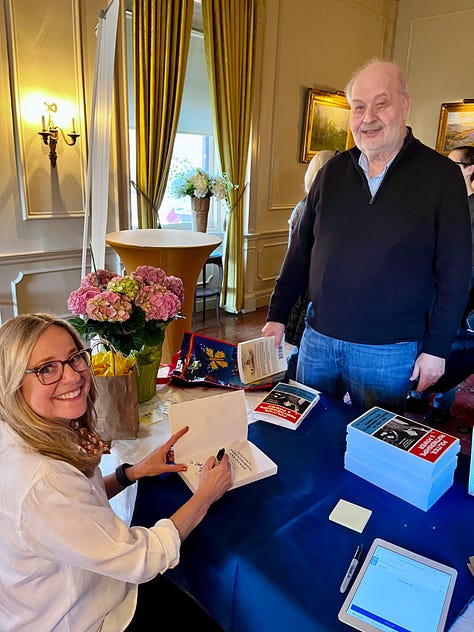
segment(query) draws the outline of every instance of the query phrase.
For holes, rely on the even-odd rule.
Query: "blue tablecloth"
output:
[[[180,564],[168,574],[198,598],[227,631],[240,632],[337,631],[350,629],[336,618],[345,596],[339,593],[339,586],[357,545],[363,542],[365,553],[375,537],[380,537],[457,568],[459,574],[448,619],[448,627],[474,592],[474,579],[466,567],[469,555],[474,555],[474,498],[467,494],[468,457],[460,455],[454,486],[426,513],[343,469],[346,424],[360,413],[355,409],[322,395],[320,401],[298,430],[292,431],[263,422],[249,425],[249,439],[266,452],[279,466],[278,474],[230,492],[211,508],[207,516],[183,544]],[[178,475],[166,475],[158,478],[140,480],[132,524],[151,526],[159,518],[171,515],[191,494]],[[328,520],[330,512],[341,498],[370,509],[374,512],[362,534]]]

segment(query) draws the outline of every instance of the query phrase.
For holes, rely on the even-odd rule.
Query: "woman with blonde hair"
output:
[[[184,464],[168,464],[167,457],[171,447],[188,431],[186,426],[136,464],[121,464],[114,473],[103,478],[98,465],[108,446],[95,432],[95,388],[90,366],[90,349],[85,349],[79,335],[67,322],[46,314],[25,314],[7,321],[0,329],[0,503],[2,510],[0,516],[0,628],[3,632],[25,630],[118,632],[146,629],[146,621],[157,619],[164,628],[176,623],[176,614],[189,616],[207,630],[221,629],[192,597],[160,575],[178,563],[181,543],[205,516],[211,504],[221,497],[231,485],[230,465],[226,455],[219,464],[213,456],[203,466],[201,481],[196,493],[168,519],[159,520],[152,528],[127,527],[112,510],[108,499],[143,477],[185,470]]]
[[[295,379],[297,358],[298,349],[305,326],[306,313],[309,302],[309,296],[306,294],[298,299],[291,311],[285,331],[285,340],[296,347],[295,351],[289,356],[286,377],[290,379]],[[305,197],[295,206],[288,221],[290,227],[289,241],[306,202],[306,198],[319,171],[329,160],[340,152],[337,150],[321,150],[315,154],[308,165],[304,178]]]

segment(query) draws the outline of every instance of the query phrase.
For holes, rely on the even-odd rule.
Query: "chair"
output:
[[[197,300],[202,298],[202,307],[203,321],[205,320],[206,302],[207,299],[214,297],[216,298],[216,314],[218,326],[221,327],[220,312],[220,300],[223,277],[223,267],[222,254],[218,250],[214,250],[207,259],[202,270],[202,287],[196,287],[194,298],[193,319],[193,332],[196,327],[196,314]],[[207,270],[206,269],[209,264],[212,264],[217,267],[218,272],[217,285],[208,286]]]

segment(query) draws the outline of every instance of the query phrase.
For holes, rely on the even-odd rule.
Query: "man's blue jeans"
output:
[[[405,342],[383,345],[370,345],[353,343],[328,337],[316,331],[307,325],[303,334],[299,352],[296,380],[343,401],[345,393],[348,392],[353,405],[362,409],[367,409],[375,405],[399,413],[404,413],[408,391],[414,386],[409,380],[418,352],[418,342]]]

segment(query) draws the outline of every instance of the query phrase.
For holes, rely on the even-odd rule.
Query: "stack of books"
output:
[[[417,507],[426,511],[451,487],[457,463],[457,455],[460,449],[459,439],[446,433],[377,407],[374,407],[347,425],[347,445],[344,462],[346,469]]]

